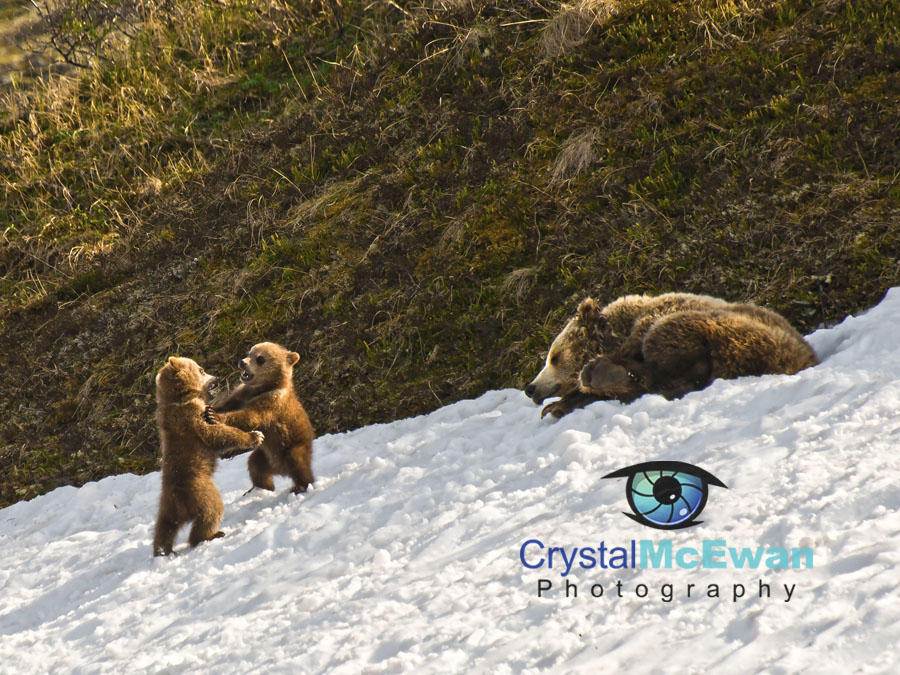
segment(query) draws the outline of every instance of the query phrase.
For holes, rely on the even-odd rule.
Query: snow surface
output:
[[[892,289],[877,308],[809,337],[824,363],[797,375],[722,381],[672,402],[650,395],[628,405],[600,402],[553,423],[517,390],[492,391],[423,416],[317,438],[314,449],[317,484],[308,495],[294,496],[282,480],[277,493],[243,493],[249,484],[243,457],[222,462],[215,477],[226,502],[225,537],[188,551],[182,531],[177,557],[151,558],[151,540],[159,490],[159,474],[114,476],[79,488],[65,487],[0,512],[0,672],[336,672],[616,672],[704,672],[721,665],[728,672],[900,672],[900,459],[900,289]],[[520,545],[534,537],[551,546],[617,546],[641,538],[698,547],[703,539],[725,539],[730,547],[811,547],[815,552],[813,569],[576,569],[566,578],[579,586],[578,598],[565,598],[560,570],[527,570],[519,560]],[[672,533],[646,528],[626,518],[625,480],[600,477],[620,467],[656,459],[683,460],[709,470],[729,487],[711,489],[701,525]],[[554,592],[536,597],[539,578],[551,579]],[[771,597],[758,597],[759,580],[771,585]],[[743,583],[747,594],[734,602],[733,584]],[[708,584],[720,584],[721,598],[707,597]],[[672,583],[673,601],[662,601],[663,584]],[[593,599],[588,588],[602,583],[604,596]],[[789,603],[782,585],[796,585]],[[689,582],[702,590],[686,597]],[[647,597],[634,594],[645,583]]]

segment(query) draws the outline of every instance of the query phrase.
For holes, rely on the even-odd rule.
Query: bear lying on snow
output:
[[[224,535],[218,529],[224,510],[222,498],[212,478],[219,454],[225,450],[257,448],[265,438],[259,431],[246,432],[230,426],[208,424],[202,417],[218,378],[206,373],[194,360],[171,356],[156,376],[157,421],[162,453],[162,489],[153,545],[154,556],[171,554],[177,532],[186,522],[194,521],[188,538],[191,546]]]
[[[253,346],[247,356],[238,363],[241,370],[241,384],[222,401],[217,401],[205,411],[205,419],[211,423],[220,422],[243,429],[259,429],[265,434],[266,442],[252,452],[248,460],[248,468],[253,486],[274,491],[273,474],[289,476],[294,481],[293,493],[305,492],[314,479],[311,467],[313,430],[308,417],[293,389],[293,366],[299,361],[299,355],[271,342],[265,342]]]
[[[590,297],[581,302],[577,312],[551,344],[543,370],[525,387],[525,393],[538,404],[550,396],[562,396],[560,400],[545,407],[541,413],[560,417],[595,400],[615,400],[629,402],[646,393],[656,393],[672,399],[703,388],[715,379],[768,374],[792,374],[818,363],[815,352],[797,331],[779,314],[750,304],[731,303],[709,296],[669,292],[660,296],[634,295],[624,296],[602,308]]]

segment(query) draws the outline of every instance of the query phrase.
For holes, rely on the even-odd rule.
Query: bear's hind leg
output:
[[[308,445],[304,444],[298,444],[289,449],[289,464],[290,470],[289,474],[293,481],[294,485],[292,492],[296,494],[306,492],[308,486],[314,482],[314,477],[311,468],[311,451]]]
[[[172,553],[175,539],[182,523],[172,518],[162,508],[159,513],[155,528],[153,547],[153,556],[164,556]]]
[[[189,537],[189,543],[193,547],[204,541],[224,536],[224,533],[218,530],[224,511],[224,504],[217,488],[210,478],[205,485],[198,489],[195,495],[198,513],[193,523]]]
[[[253,486],[274,492],[273,471],[271,465],[265,453],[260,447],[252,451],[248,459],[248,469]]]

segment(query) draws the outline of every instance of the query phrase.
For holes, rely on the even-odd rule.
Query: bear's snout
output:
[[[524,391],[529,398],[535,403],[539,405],[547,398],[557,395],[561,388],[560,384],[556,383],[548,387],[537,379],[526,386]]]
[[[219,386],[219,378],[211,375],[206,384],[206,391],[207,397],[213,397]]]

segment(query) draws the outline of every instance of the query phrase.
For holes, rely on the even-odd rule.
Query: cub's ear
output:
[[[167,360],[167,365],[174,367],[172,368],[177,368],[178,364],[177,361],[178,357],[174,356],[170,356]]]
[[[287,357],[288,364],[291,366],[295,365],[299,360],[299,354],[295,352],[288,352]]]

